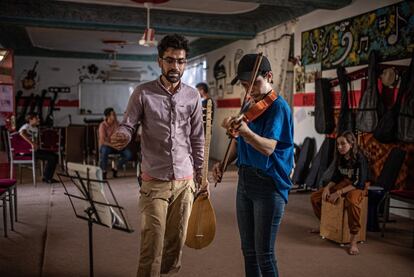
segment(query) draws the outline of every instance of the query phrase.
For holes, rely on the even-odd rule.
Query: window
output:
[[[197,83],[202,82],[206,82],[207,80],[207,61],[205,56],[189,61],[188,63],[184,74],[182,78],[183,82],[190,86],[195,87]]]

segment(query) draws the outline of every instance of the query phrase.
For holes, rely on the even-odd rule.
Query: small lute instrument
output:
[[[216,220],[214,210],[211,204],[209,197],[201,195],[197,195],[193,205],[189,220],[186,239],[185,243],[188,247],[196,249],[201,249],[209,245],[213,240],[215,236],[216,224]],[[209,148],[211,139],[212,115],[212,100],[208,99],[206,110],[205,146],[204,157],[204,161],[202,175],[202,188],[206,185],[208,173]]]

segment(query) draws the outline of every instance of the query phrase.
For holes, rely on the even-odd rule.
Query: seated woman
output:
[[[349,227],[351,235],[351,241],[349,254],[354,255],[358,254],[359,250],[357,244],[358,234],[361,227],[360,223],[361,211],[361,202],[365,194],[365,182],[367,181],[368,169],[368,164],[366,158],[358,149],[356,138],[352,132],[347,131],[336,138],[336,146],[335,157],[333,162],[335,166],[333,174],[328,184],[316,192],[312,193],[311,197],[311,201],[315,215],[320,219],[321,213],[322,199],[334,203],[342,196],[345,197],[345,206],[347,210]]]
[[[105,118],[103,122],[100,123],[99,128],[99,147],[100,167],[103,172],[103,178],[106,179],[107,175],[106,171],[108,160],[108,154],[120,154],[121,156],[115,168],[112,168],[114,178],[118,177],[117,176],[117,169],[123,166],[127,161],[131,160],[132,156],[131,152],[127,147],[119,151],[112,147],[110,140],[111,135],[115,132],[119,125],[117,119],[116,114],[113,108],[110,107],[105,109],[104,114]]]

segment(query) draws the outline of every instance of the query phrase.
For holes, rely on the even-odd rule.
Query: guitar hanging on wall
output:
[[[197,195],[194,202],[189,220],[186,239],[185,243],[188,247],[196,249],[201,249],[209,245],[213,240],[215,236],[216,226],[216,219],[214,211],[209,198],[206,196]],[[209,148],[211,139],[212,117],[212,100],[208,98],[206,108],[206,120],[204,154],[204,162],[202,172],[202,188],[206,185],[208,173]]]
[[[38,61],[36,61],[32,69],[28,71],[26,75],[21,81],[22,87],[27,90],[29,90],[35,88],[37,80],[36,82],[36,79],[37,75],[36,68],[38,64]]]

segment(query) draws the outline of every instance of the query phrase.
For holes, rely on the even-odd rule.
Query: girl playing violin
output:
[[[238,66],[237,75],[232,82],[232,86],[239,80],[247,92],[251,91],[249,96],[257,103],[271,95],[276,97],[270,97],[270,104],[259,110],[255,116],[243,120],[233,117],[225,119],[222,126],[227,129],[228,133],[237,138],[229,149],[228,162],[232,161],[237,157],[237,164],[239,168],[239,175],[236,204],[237,216],[242,248],[245,264],[245,272],[247,277],[271,276],[278,276],[278,270],[274,251],[276,236],[283,214],[291,183],[289,176],[293,163],[293,123],[290,109],[286,101],[272,89],[272,75],[270,63],[264,56],[258,67],[257,76],[253,69],[257,59],[258,54],[248,54],[241,59]],[[213,175],[216,181],[222,180],[223,168],[222,163],[216,163],[213,168]]]

